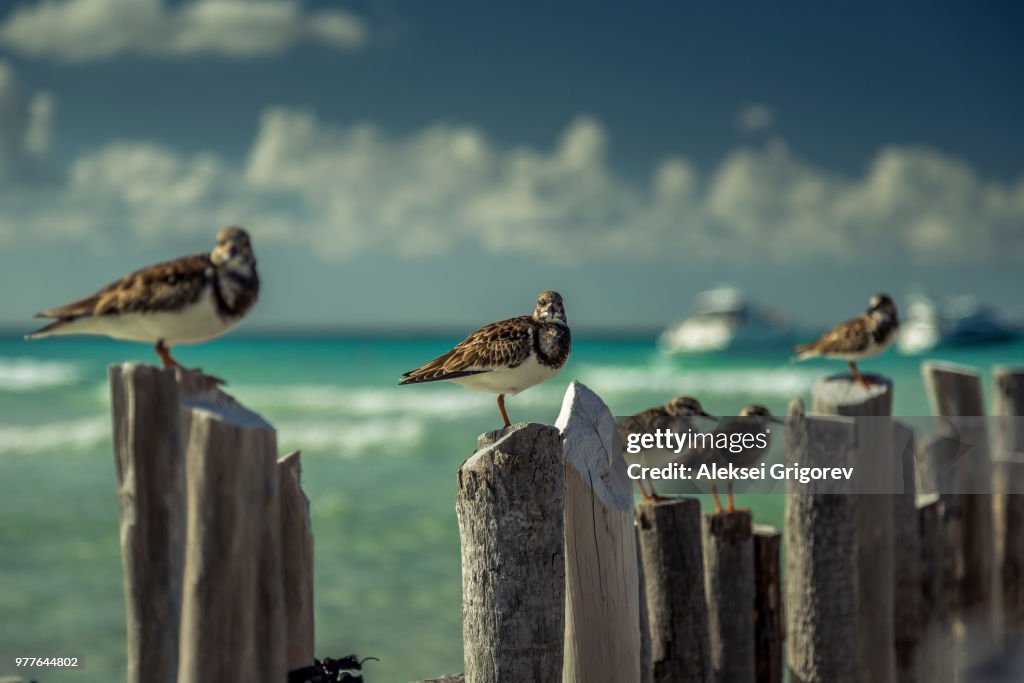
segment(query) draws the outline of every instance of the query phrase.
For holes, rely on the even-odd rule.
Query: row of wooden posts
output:
[[[1000,493],[1024,490],[1018,463],[990,456],[988,436],[978,422],[956,418],[984,415],[980,376],[968,368],[926,363],[923,369],[932,409],[985,456],[959,459],[953,432],[914,442],[913,431],[891,418],[893,387],[885,381],[867,392],[843,379],[817,383],[809,416],[795,400],[787,427],[787,463],[854,465],[862,476],[888,477],[898,466],[905,486],[899,494],[811,494],[793,484],[786,497],[785,533],[754,523],[748,511],[702,515],[696,498],[636,507],[612,414],[600,398],[581,383],[571,383],[555,426],[524,424],[480,436],[476,451],[458,470],[457,512],[462,552],[464,674],[431,680],[484,682],[781,682],[785,671],[794,683],[982,681],[968,665],[1024,629],[1024,496]],[[313,659],[312,548],[308,503],[300,488],[298,454],[277,460],[274,430],[201,375],[129,364],[111,368],[128,624],[128,681],[196,683],[233,680],[278,682]],[[1024,415],[1024,371],[996,371],[995,414]],[[992,453],[1024,453],[1024,430],[1011,420],[1000,422]],[[917,494],[915,479],[942,490],[940,495]],[[987,483],[996,496],[947,493],[951,490],[983,490]]]

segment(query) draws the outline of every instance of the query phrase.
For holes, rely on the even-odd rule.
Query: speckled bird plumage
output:
[[[834,327],[815,341],[795,347],[796,355],[794,359],[798,361],[819,356],[847,360],[854,380],[865,387],[870,386],[870,382],[860,374],[855,362],[879,355],[887,349],[894,341],[899,328],[898,313],[894,302],[887,294],[877,294],[871,298],[868,310],[859,316]]]
[[[54,322],[29,335],[30,339],[62,335],[89,334],[156,344],[165,349],[174,345],[199,343],[224,334],[239,323],[257,300],[260,283],[248,233],[233,226],[218,232],[215,248],[211,252],[187,256],[137,270],[106,286],[90,296],[66,305],[39,313],[36,317],[53,318]]]
[[[451,350],[418,368],[402,374],[399,385],[441,381],[451,381],[473,390],[497,394],[504,418],[503,396],[515,395],[558,374],[571,353],[571,334],[566,317],[562,298],[557,292],[546,291],[539,294],[533,316],[521,316],[489,324],[475,331]]]

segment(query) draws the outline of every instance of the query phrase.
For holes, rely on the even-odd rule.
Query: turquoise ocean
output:
[[[477,434],[501,426],[493,397],[452,386],[396,386],[397,376],[448,349],[460,337],[400,338],[237,334],[199,347],[178,350],[179,361],[229,380],[226,389],[277,427],[280,451],[303,451],[304,487],[311,501],[315,541],[315,595],[318,656],[373,655],[365,674],[370,682],[410,681],[462,670],[459,545],[454,506],[456,468],[472,453]],[[13,673],[13,656],[80,656],[86,664],[80,672],[47,670],[32,674],[38,681],[116,681],[124,678],[124,607],[106,367],[112,362],[157,360],[147,347],[84,337],[27,342],[16,336],[0,337],[0,675]],[[760,402],[779,415],[793,396],[806,398],[814,381],[845,366],[824,360],[791,365],[785,347],[756,353],[669,358],[659,353],[653,339],[606,339],[581,337],[575,343],[571,361],[558,378],[507,401],[512,421],[554,422],[567,384],[577,378],[601,395],[615,414],[629,414],[683,393],[697,396],[713,414],[734,415],[745,403]],[[895,380],[895,413],[907,416],[928,415],[919,359],[891,353],[863,364],[864,370],[886,374]],[[934,352],[930,357],[979,366],[989,383],[993,365],[1024,365],[1024,343]],[[740,496],[739,504],[753,508],[757,521],[777,525],[782,522],[784,495]]]

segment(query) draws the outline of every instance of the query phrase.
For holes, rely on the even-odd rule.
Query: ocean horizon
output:
[[[319,657],[355,654],[381,658],[366,665],[368,681],[410,681],[462,670],[460,557],[454,505],[456,469],[473,451],[477,435],[502,425],[493,396],[449,385],[396,386],[400,374],[440,354],[462,336],[438,331],[414,337],[400,334],[249,330],[200,346],[174,350],[179,361],[227,380],[226,391],[268,420],[277,429],[279,453],[302,450],[304,488],[310,500],[315,544],[316,653]],[[0,511],[0,581],[0,662],[15,656],[78,655],[86,661],[82,671],[47,671],[45,681],[108,681],[123,677],[125,656],[124,605],[107,377],[108,364],[135,361],[157,363],[149,346],[85,337],[25,342],[19,335],[0,336]],[[791,398],[806,398],[817,379],[846,370],[842,362],[816,360],[794,365],[785,345],[744,353],[668,357],[659,352],[653,336],[610,336],[579,333],[568,365],[557,378],[506,401],[512,421],[555,422],[567,384],[576,378],[601,395],[615,415],[631,414],[680,394],[695,395],[713,415],[734,415],[747,403],[758,402],[783,415]],[[904,357],[892,351],[862,364],[862,370],[893,378],[895,415],[923,416],[929,413],[920,372],[921,357]],[[983,373],[988,401],[994,365],[1024,365],[1024,342],[937,351],[926,358],[973,365]],[[784,495],[740,496],[737,504],[753,509],[757,523],[782,525]]]

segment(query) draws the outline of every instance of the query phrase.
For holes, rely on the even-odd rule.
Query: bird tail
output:
[[[59,331],[75,319],[73,318],[62,318],[53,321],[39,329],[26,335],[25,340],[32,340],[39,339],[62,333]]]
[[[791,362],[797,362],[818,356],[819,354],[815,347],[815,343],[809,343],[807,344],[797,345],[794,349],[796,355],[791,358]]]

